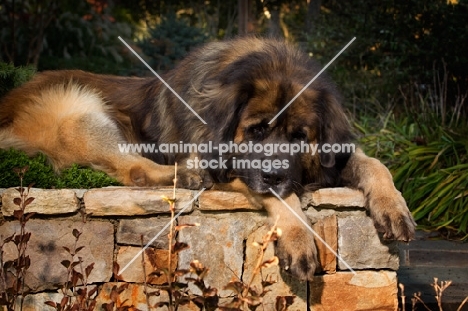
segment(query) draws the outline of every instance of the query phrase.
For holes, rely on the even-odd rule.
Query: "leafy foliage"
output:
[[[34,75],[36,71],[34,67],[32,66],[16,67],[12,64],[5,63],[0,61],[0,98],[4,95],[10,90],[14,88],[19,86],[30,79]]]
[[[127,74],[132,64],[126,53],[126,49],[117,37],[129,38],[132,34],[132,24],[116,21],[112,14],[113,7],[108,5],[101,7],[92,7],[86,2],[77,3],[73,3],[73,9],[65,10],[53,20],[46,32],[46,43],[38,65],[39,70],[50,69],[80,69],[100,73]]]
[[[360,132],[365,135],[361,139],[361,143],[369,155],[379,157],[392,171],[397,188],[401,190],[416,221],[423,227],[435,229],[446,228],[453,230],[457,233],[468,236],[468,163],[468,140],[465,134],[450,132],[441,127],[429,128],[419,125],[408,118],[397,121],[393,116],[389,116],[380,130],[376,132],[368,132],[364,127],[359,126]]]
[[[323,0],[321,13],[315,22],[312,30],[295,35],[298,39],[306,42],[307,51],[324,63],[328,62],[351,38],[356,37],[356,41],[344,52],[330,68],[333,76],[341,88],[353,111],[357,113],[380,113],[380,107],[388,109],[396,107],[398,112],[402,112],[404,105],[419,105],[419,99],[413,95],[417,92],[423,92],[425,97],[430,90],[429,86],[433,85],[434,72],[446,71],[447,77],[446,100],[448,106],[453,106],[458,96],[466,93],[468,78],[464,69],[468,66],[468,58],[465,52],[467,48],[468,30],[462,17],[468,12],[468,3],[464,1],[398,1],[386,0],[377,2],[369,0],[354,2]]]
[[[173,12],[162,19],[161,23],[154,28],[149,29],[148,36],[138,43],[144,54],[151,58],[149,63],[154,70],[167,70],[173,67],[176,61],[184,57],[188,51],[206,40],[207,38],[202,29],[190,26],[184,19],[178,18]]]
[[[35,187],[44,188],[92,188],[109,186],[114,185],[120,185],[117,181],[104,173],[76,165],[64,170],[59,174],[55,173],[43,154],[38,154],[37,156],[30,158],[23,152],[11,149],[12,150],[0,150],[0,170],[2,173],[0,176],[0,188],[7,188],[17,185],[17,177],[11,168],[29,166],[28,174],[24,178],[25,184],[34,184]]]
[[[98,288],[97,286],[91,289],[88,288],[88,278],[94,268],[94,263],[89,264],[86,268],[83,268],[83,258],[77,255],[85,246],[76,247],[82,232],[76,229],[73,229],[72,233],[75,239],[74,248],[62,247],[70,256],[70,260],[65,260],[61,261],[62,266],[66,268],[67,272],[67,280],[63,285],[61,289],[63,296],[60,302],[46,301],[45,304],[52,307],[58,311],[90,311],[94,310],[97,302],[93,297],[97,292]]]
[[[24,176],[28,169],[27,166],[20,169],[15,169],[15,172],[19,178],[20,182],[20,186],[15,189],[19,192],[19,197],[14,198],[13,203],[19,207],[13,212],[14,217],[19,223],[19,233],[16,232],[5,238],[1,235],[0,246],[0,282],[2,290],[0,293],[0,306],[5,306],[7,311],[22,310],[25,296],[29,291],[25,284],[26,271],[31,267],[31,259],[26,253],[31,236],[31,232],[26,232],[26,225],[29,220],[36,213],[26,213],[26,207],[33,202],[35,198],[29,196],[30,187],[23,187]],[[9,243],[13,243],[16,251],[16,258],[4,261],[4,246]]]

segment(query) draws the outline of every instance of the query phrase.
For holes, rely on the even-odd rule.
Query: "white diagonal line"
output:
[[[170,90],[180,101],[186,105],[188,109],[200,119],[205,125],[207,124],[192,108],[188,103],[171,88],[169,84],[167,84],[144,60],[126,43],[119,35],[119,40],[121,40],[126,47],[141,61],[155,76]]]
[[[120,275],[138,258],[149,246],[151,244],[159,237],[164,230],[165,230],[184,212],[186,208],[192,204],[201,194],[206,188],[202,188],[202,190],[188,203],[180,210],[178,214],[165,225],[148,243],[144,246],[124,268],[119,271],[118,275]]]
[[[296,218],[300,220],[303,225],[312,233],[314,234],[317,239],[321,242],[343,263],[352,273],[356,275],[356,273],[341,256],[336,253],[333,248],[314,231],[307,222],[302,219],[288,204],[288,203],[283,200],[272,188],[269,188],[270,192],[274,195],[292,212]]]
[[[303,93],[303,91],[309,87],[328,67],[331,63],[332,63],[343,53],[356,38],[357,37],[353,37],[349,43],[330,61],[328,62],[326,66],[324,66],[322,70],[314,76],[310,82],[301,89],[297,95],[290,100],[288,104],[284,107],[270,120],[268,124],[270,124],[281,114]]]

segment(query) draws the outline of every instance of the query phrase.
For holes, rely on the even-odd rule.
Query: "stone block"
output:
[[[83,258],[83,268],[94,262],[94,268],[89,276],[88,283],[109,281],[112,275],[114,239],[114,231],[113,226],[110,222],[92,221],[85,223],[66,220],[53,220],[31,219],[26,225],[26,231],[31,233],[31,238],[28,244],[27,253],[30,257],[32,263],[26,274],[26,286],[35,292],[56,289],[67,280],[67,269],[60,263],[64,260],[71,260],[71,256],[63,247],[73,248],[75,241],[72,231],[76,229],[82,232],[76,247],[85,246],[77,255]],[[19,232],[19,224],[15,221],[5,223],[0,228],[0,235],[7,237],[15,232]],[[4,246],[5,256],[4,260],[10,260],[17,257],[16,246],[11,242]]]
[[[204,191],[199,198],[199,209],[208,211],[213,210],[220,210],[218,211],[227,210],[257,210],[249,201],[243,194],[235,192],[215,191]]]
[[[301,197],[301,201],[303,205],[310,205],[314,207],[327,208],[348,208],[352,207],[363,208],[365,207],[365,200],[364,196],[362,192],[358,190],[347,188],[324,188],[311,192],[307,192]]]
[[[20,309],[20,304],[18,301],[16,305],[18,307],[14,310],[31,311],[39,311],[37,310],[46,311],[54,311],[54,308],[45,304],[46,301],[60,302],[63,296],[63,294],[55,292],[48,292],[44,293],[32,294],[25,296],[22,309]]]
[[[396,246],[396,242],[392,241],[381,240],[371,218],[364,215],[360,216],[350,216],[343,218],[338,218],[338,245],[339,255],[354,269],[388,269],[397,270],[399,266],[398,250]],[[338,266],[342,271],[348,268],[339,260]]]
[[[369,310],[390,311],[396,311],[398,308],[398,301],[397,278],[395,272],[385,271],[357,271],[356,274],[349,272],[338,272],[335,274],[328,274],[321,276],[316,276],[314,281],[310,283],[311,287],[310,306],[313,311],[365,311]]]
[[[35,213],[48,215],[74,213],[79,209],[79,201],[73,190],[65,189],[46,189],[30,188],[29,197],[35,197],[34,201],[26,207],[26,212],[35,212]],[[19,207],[13,203],[14,198],[19,197],[19,192],[14,188],[7,188],[2,195],[2,212],[4,216],[13,216],[13,211],[19,209]]]
[[[167,278],[164,274],[158,277],[149,275],[159,269],[168,267],[168,250],[155,249],[151,248],[146,248],[144,252],[140,255],[141,248],[128,246],[120,247],[117,254],[117,262],[121,270],[123,268],[136,257],[137,257],[127,269],[123,271],[120,275],[121,280],[125,282],[140,283],[145,283],[145,278],[144,276],[146,272],[146,282],[149,284],[159,285],[167,283]],[[173,272],[177,266],[177,255],[173,255],[171,264]],[[144,256],[144,270],[143,268],[142,255]]]
[[[143,242],[145,246],[150,241],[158,234],[159,234],[158,238],[150,245],[164,250],[168,248],[168,240],[167,236],[170,228],[163,229],[170,221],[170,217],[151,217],[149,218],[121,219],[118,224],[116,237],[117,243],[125,245],[141,246],[141,237],[143,234]]]
[[[211,214],[192,216],[183,216],[179,218],[179,224],[188,224],[199,223],[200,226],[186,228],[180,231],[178,241],[187,243],[190,248],[179,253],[179,269],[187,269],[193,260],[199,260],[202,264],[210,269],[205,279],[207,284],[218,289],[218,293],[223,297],[228,296],[232,291],[222,289],[227,283],[233,280],[237,280],[242,275],[244,247],[244,241],[253,230],[267,221],[267,218],[259,216],[258,213],[240,212],[236,212],[229,215],[223,214],[215,215]],[[200,290],[191,284],[190,289],[194,292],[199,294]]]
[[[110,187],[109,187],[107,188],[87,190],[83,197],[87,213],[93,216],[123,216],[144,215],[169,213],[169,204],[162,199],[162,195],[171,198],[174,191],[170,188],[163,188],[159,189],[149,188]],[[189,212],[193,210],[192,201],[194,196],[192,191],[184,189],[177,189],[176,194],[176,211],[184,210],[184,212]]]
[[[319,220],[314,224],[313,224],[312,228],[318,235],[323,241],[316,237],[315,238],[315,243],[317,247],[318,254],[318,258],[320,265],[320,270],[329,273],[335,273],[337,265],[337,259],[335,254],[338,250],[337,231],[338,231],[336,215],[332,215]],[[335,253],[332,252],[323,242],[324,241]]]

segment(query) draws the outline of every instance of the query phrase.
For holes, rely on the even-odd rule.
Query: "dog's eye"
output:
[[[249,138],[255,140],[260,140],[264,139],[265,131],[266,131],[264,126],[260,125],[253,125],[248,128],[247,131]]]
[[[306,140],[307,136],[305,132],[302,130],[298,130],[294,132],[291,135],[292,140]]]

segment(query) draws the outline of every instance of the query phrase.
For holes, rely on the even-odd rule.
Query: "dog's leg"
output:
[[[389,171],[379,160],[366,156],[359,148],[351,156],[346,166],[342,172],[343,185],[359,189],[364,193],[366,200],[366,205],[370,214],[373,219],[376,226],[379,230],[384,232],[384,238],[391,238],[406,241],[413,239],[416,225],[403,197],[399,191],[395,188],[392,176]]]
[[[298,219],[299,216],[307,225],[311,225],[301,208],[301,204],[299,198],[294,193],[283,199],[284,203],[272,195],[262,195],[253,193],[242,181],[236,179],[229,184],[215,184],[213,190],[234,191],[239,192],[245,195],[252,203],[255,207],[262,206],[267,210],[270,224],[273,225],[277,220],[277,226],[281,229],[282,233],[276,244],[276,254],[280,261],[280,266],[285,270],[300,280],[313,280],[314,273],[318,265],[316,247],[314,241],[314,237],[311,231],[307,229],[305,224]],[[284,204],[286,203],[293,211],[293,212]]]
[[[24,120],[12,124],[0,132],[9,139],[0,146],[4,148],[14,147],[25,151],[30,155],[40,152],[44,153],[50,160],[56,171],[70,166],[74,163],[91,167],[103,171],[125,185],[130,186],[172,186],[175,174],[174,166],[160,165],[135,153],[124,152],[118,148],[120,143],[124,145],[125,141],[115,123],[110,120],[104,112],[96,111],[90,114],[68,115],[45,122],[34,115],[21,116]],[[197,171],[190,171],[183,168],[178,171],[178,181],[177,186],[186,188],[197,189],[201,187],[203,180]]]
[[[278,257],[282,268],[300,280],[313,280],[314,273],[318,265],[317,256],[317,251],[312,232],[307,229],[305,224],[298,219],[299,216],[309,227],[310,223],[303,211],[302,212],[300,200],[294,193],[283,199],[284,203],[272,196],[258,196],[257,198],[268,212],[270,222],[273,223],[278,219],[277,226],[282,230],[282,234],[276,244],[276,254]],[[284,204],[286,203],[295,212],[293,212]]]
[[[134,186],[169,186],[173,185],[175,173],[174,166],[158,164],[138,154],[126,152],[120,149],[124,142],[116,125],[110,121],[103,115],[96,114],[84,116],[76,119],[70,119],[62,123],[63,133],[77,133],[71,137],[69,134],[58,137],[64,145],[63,150],[69,154],[59,156],[58,159],[65,159],[70,156],[73,157],[68,161],[90,166],[103,171],[116,178],[125,185]],[[203,181],[200,175],[195,171],[190,171],[183,168],[177,171],[177,186],[185,188],[196,189],[200,188]],[[79,150],[76,150],[76,143],[77,139],[76,134],[80,134]]]

